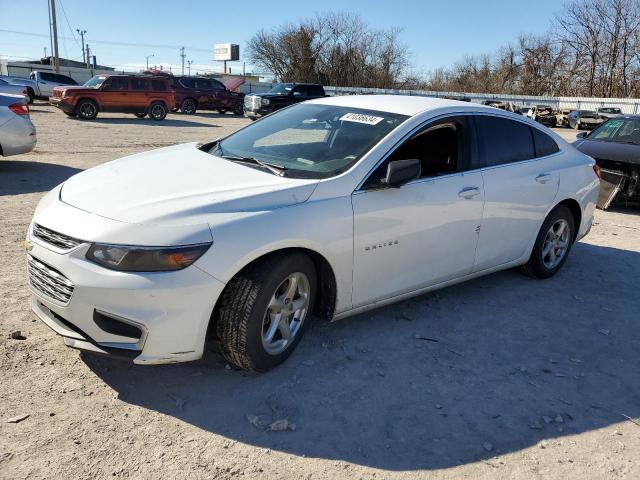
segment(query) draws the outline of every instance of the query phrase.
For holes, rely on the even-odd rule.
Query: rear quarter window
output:
[[[557,144],[550,136],[535,128],[530,127],[533,135],[535,149],[535,153],[536,157],[541,157],[553,154],[559,151],[559,148]]]
[[[152,89],[155,91],[167,91],[166,84],[163,80],[153,79],[151,82]]]
[[[530,127],[525,123],[500,117],[488,116],[476,116],[475,118],[484,159],[485,166],[493,166],[531,159],[535,158],[535,150]]]

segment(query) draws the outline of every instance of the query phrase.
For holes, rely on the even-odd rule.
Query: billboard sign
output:
[[[239,44],[223,43],[225,44],[214,44],[214,61],[239,61]]]

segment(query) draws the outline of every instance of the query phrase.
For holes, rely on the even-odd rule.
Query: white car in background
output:
[[[30,119],[27,96],[19,95],[10,95],[0,94],[0,156],[10,156],[31,152],[35,147],[37,139],[35,127]]]
[[[284,361],[299,342],[310,315],[338,319],[482,275],[518,266],[534,277],[547,278],[560,271],[574,243],[590,230],[600,182],[592,160],[540,125],[517,114],[469,103],[421,97],[368,95],[324,98],[285,108],[221,140],[202,145],[185,144],[130,156],[77,174],[42,198],[27,233],[28,265],[33,311],[71,347],[132,358],[135,363],[148,364],[194,360],[201,357],[207,336],[217,342],[226,360],[243,369],[264,371]]]

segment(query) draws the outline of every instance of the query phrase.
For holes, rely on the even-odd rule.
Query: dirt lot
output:
[[[122,115],[102,115],[90,124],[71,119],[41,104],[31,114],[38,128],[38,148],[29,155],[0,161],[0,245],[9,260],[0,267],[0,473],[1,479],[182,478],[338,479],[343,478],[532,479],[640,478],[640,218],[637,211],[598,212],[592,234],[576,245],[563,271],[552,280],[536,281],[509,270],[336,323],[314,322],[289,362],[267,374],[255,375],[229,369],[213,352],[201,361],[184,365],[141,367],[81,354],[63,346],[62,341],[29,311],[22,242],[36,203],[46,191],[78,171],[129,154],[179,142],[217,138],[247,122],[230,115],[205,114],[189,117],[174,115],[159,123]],[[296,425],[294,431],[268,432],[261,426],[283,418]],[[15,424],[6,421],[21,414],[29,417]],[[25,339],[8,338],[19,329]]]

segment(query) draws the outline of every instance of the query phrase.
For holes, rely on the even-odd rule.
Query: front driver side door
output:
[[[450,116],[433,121],[416,132],[390,155],[370,176],[363,186],[353,193],[354,228],[353,305],[357,307],[436,284],[469,274],[473,268],[484,199],[483,176],[476,168],[476,146],[471,141],[471,123],[466,116]],[[375,188],[384,176],[388,161],[419,157],[422,167],[421,177],[399,188]]]

